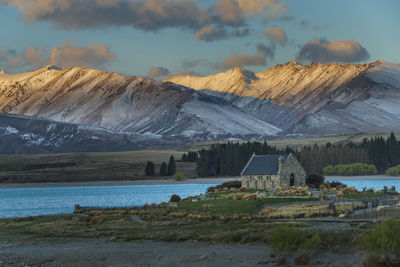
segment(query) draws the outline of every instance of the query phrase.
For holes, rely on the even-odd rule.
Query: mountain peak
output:
[[[224,72],[227,73],[231,73],[236,76],[239,76],[245,79],[247,80],[245,81],[252,80],[257,79],[257,78],[254,72],[244,69],[240,67],[234,67]]]

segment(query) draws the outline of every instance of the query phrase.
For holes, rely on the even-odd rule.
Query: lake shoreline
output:
[[[0,183],[0,188],[6,189],[7,188],[39,188],[62,187],[81,187],[104,186],[121,186],[144,185],[167,185],[190,184],[217,184],[237,180],[241,180],[241,177],[231,177],[229,178],[207,178],[187,179],[183,181],[177,181],[173,179],[163,179],[145,180],[123,181],[98,181],[76,182],[61,182],[39,183]],[[382,180],[400,180],[400,176],[374,175],[369,176],[325,176],[327,181],[347,181],[351,180],[355,181]]]
[[[366,180],[400,180],[400,176],[396,176],[380,175],[361,176],[341,176],[337,175],[339,176],[325,176],[326,181],[327,180],[336,181],[342,181],[355,180],[359,181]]]
[[[207,178],[187,179],[183,181],[177,181],[172,179],[154,180],[146,180],[124,181],[101,181],[79,182],[66,182],[44,183],[4,183],[0,184],[0,188],[6,189],[7,188],[39,188],[62,187],[81,187],[104,186],[121,186],[144,185],[168,185],[191,184],[217,184],[237,180],[241,180],[241,177],[234,177],[230,178]]]

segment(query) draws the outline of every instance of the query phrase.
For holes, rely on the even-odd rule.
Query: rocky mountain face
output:
[[[341,134],[359,132],[377,132],[400,131],[400,108],[396,108],[400,103],[400,65],[377,61],[369,64],[330,64],[324,65],[316,63],[305,66],[292,62],[283,65],[279,65],[259,73],[254,73],[237,68],[232,69],[222,73],[203,77],[188,75],[171,76],[168,81],[195,89],[214,96],[222,97],[248,113],[259,119],[283,129],[281,134],[314,135]]]
[[[45,151],[71,151],[80,146],[82,151],[101,151],[139,148],[152,144],[169,144],[234,138],[245,139],[260,139],[268,137],[339,134],[361,132],[377,132],[400,131],[400,65],[381,62],[366,64],[333,64],[323,65],[315,63],[305,66],[290,62],[259,73],[234,68],[225,72],[203,77],[188,75],[173,76],[162,82],[140,77],[129,77],[115,73],[83,68],[73,68],[62,70],[51,65],[33,72],[18,74],[0,73],[0,124],[0,150],[9,152],[8,142],[20,143],[21,151],[28,151],[27,146],[36,151],[46,146]]]
[[[13,75],[0,73],[0,113],[16,114],[70,124],[88,125],[97,127],[120,134],[130,135],[135,134],[147,139],[174,138],[178,139],[189,138],[194,141],[230,138],[258,138],[275,134],[282,130],[250,115],[231,103],[222,98],[210,96],[201,92],[168,82],[164,83],[158,83],[150,79],[137,77],[129,77],[114,73],[82,68],[75,68],[60,70],[52,65],[33,72]]]

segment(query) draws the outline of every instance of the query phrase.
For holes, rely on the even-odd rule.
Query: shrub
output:
[[[386,175],[395,176],[400,176],[400,165],[398,165],[387,169],[386,171]]]
[[[324,183],[325,177],[321,175],[317,174],[309,174],[306,179],[306,184],[309,185],[310,185],[316,188],[319,188],[320,185]]]
[[[177,181],[181,181],[186,179],[185,175],[181,172],[176,172],[173,176],[173,178]]]
[[[336,181],[333,181],[328,183],[330,188],[344,188],[348,186],[340,182]]]
[[[242,188],[242,184],[241,181],[238,181],[237,180],[233,181],[225,182],[220,185],[218,185],[214,187],[209,187],[207,191],[208,192],[215,192],[216,189],[223,189],[225,188],[229,190],[230,189],[235,188],[240,189]],[[247,189],[248,188],[243,188],[243,191],[246,191]]]
[[[355,163],[351,164],[341,164],[333,166],[330,165],[323,168],[323,171],[324,175],[341,175],[345,176],[356,175],[376,175],[377,173],[377,169],[375,165],[373,165],[362,163]]]
[[[295,263],[298,264],[307,265],[310,259],[311,253],[320,249],[321,243],[320,237],[318,233],[308,238],[307,238],[303,232],[292,226],[284,225],[278,225],[272,232],[268,241],[269,244],[274,251],[274,255],[278,255],[278,265],[283,264],[286,262],[285,256],[286,258],[287,253],[296,251],[300,253],[295,258]]]
[[[181,197],[179,195],[175,194],[173,194],[170,199],[170,202],[180,202],[181,201]]]
[[[296,228],[292,226],[283,225],[279,225],[272,231],[268,241],[269,245],[276,251],[276,255],[284,254],[290,252],[297,250],[297,249],[302,242],[302,235],[301,231]]]
[[[297,265],[308,265],[308,264],[310,260],[310,255],[306,253],[301,253],[299,254],[295,257],[294,262]]]
[[[400,261],[400,219],[388,219],[380,224],[372,231],[364,235],[362,239],[362,244],[363,250],[368,254],[367,259],[369,259],[364,265],[371,266],[372,259],[379,262],[379,266],[394,266],[391,264]]]

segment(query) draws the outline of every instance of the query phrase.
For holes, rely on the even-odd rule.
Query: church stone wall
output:
[[[294,174],[294,186],[301,186],[305,185],[306,179],[306,173],[304,169],[301,165],[299,161],[292,155],[290,155],[287,160],[283,158],[280,159],[279,166],[280,170],[278,174],[266,175],[242,175],[242,186],[249,189],[266,190],[271,190],[282,184],[287,184],[285,185],[290,186],[290,176]]]

